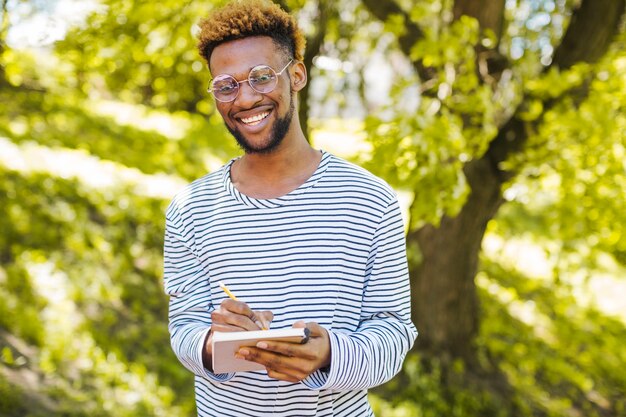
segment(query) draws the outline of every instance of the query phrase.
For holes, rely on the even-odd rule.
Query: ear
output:
[[[301,90],[306,86],[308,78],[307,77],[307,73],[305,65],[300,61],[296,61],[290,69],[291,77],[291,84],[292,90],[297,92]]]

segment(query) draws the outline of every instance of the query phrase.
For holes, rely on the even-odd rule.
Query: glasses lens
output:
[[[239,84],[233,77],[226,75],[220,76],[213,80],[211,89],[214,95],[218,100],[223,101],[232,101],[236,96],[239,88]]]
[[[248,77],[250,85],[257,91],[261,93],[267,93],[272,91],[275,87],[277,83],[277,77],[275,71],[270,67],[265,65],[261,65],[253,68],[250,72]]]

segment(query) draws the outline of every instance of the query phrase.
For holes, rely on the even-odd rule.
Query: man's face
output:
[[[216,105],[228,129],[246,153],[269,153],[280,145],[290,129],[295,107],[290,83],[289,68],[280,75],[275,89],[268,93],[260,93],[251,88],[248,82],[240,83],[238,95],[233,102],[220,102],[216,100]],[[251,69],[258,65],[268,65],[278,72],[290,61],[269,37],[259,36],[230,41],[220,45],[214,49],[210,62],[211,71],[214,77],[225,74],[231,75],[238,81],[246,80]]]

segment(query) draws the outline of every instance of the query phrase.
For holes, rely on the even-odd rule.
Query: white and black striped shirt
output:
[[[183,365],[195,374],[198,416],[270,416],[373,416],[367,400],[367,389],[386,382],[397,373],[417,334],[410,318],[410,295],[407,269],[404,230],[399,206],[394,192],[385,182],[359,167],[328,153],[323,153],[321,162],[312,176],[296,190],[276,199],[254,199],[239,193],[230,180],[231,161],[220,169],[192,183],[175,197],[167,210],[166,221],[164,273],[165,292],[170,296],[169,327],[173,349]],[[202,366],[202,345],[211,324],[210,313],[227,297],[217,284],[223,282],[254,310],[271,310],[274,314],[272,328],[285,328],[300,320],[317,322],[330,332],[332,361],[329,371],[318,370],[298,384],[270,379],[264,371],[214,375]]]

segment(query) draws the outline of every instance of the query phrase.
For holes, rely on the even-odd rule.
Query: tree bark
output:
[[[453,13],[455,20],[463,15],[467,15],[477,19],[482,30],[492,30],[498,40],[500,39],[503,27],[504,12],[505,0],[455,0],[453,8]]]
[[[439,226],[427,225],[417,230],[409,230],[407,241],[409,247],[419,246],[423,258],[419,265],[410,265],[413,319],[421,333],[415,346],[422,351],[441,358],[462,358],[472,362],[474,358],[472,342],[479,329],[479,310],[475,281],[481,244],[488,223],[496,214],[503,201],[501,193],[502,184],[517,173],[502,170],[501,164],[514,153],[522,152],[529,135],[540,121],[526,122],[520,115],[531,98],[524,97],[511,118],[503,125],[483,156],[466,164],[464,171],[471,190],[467,202],[455,218],[443,217]],[[557,48],[552,65],[565,69],[578,62],[594,62],[606,52],[618,28],[626,0],[583,0],[579,8],[575,10],[562,42]],[[491,17],[499,14],[492,10],[488,13],[480,10],[485,0],[457,0],[454,12],[473,15],[482,23],[498,28],[501,24]],[[377,17],[385,22],[392,13],[404,13],[393,0],[363,0],[363,4]],[[415,23],[405,18],[407,29],[399,41],[400,49],[408,56],[412,46],[425,34]],[[414,61],[414,66],[422,77],[424,66]],[[544,109],[553,104],[555,99],[545,100]],[[505,4],[499,0],[501,8]]]
[[[309,96],[311,81],[310,76],[314,58],[319,55],[327,30],[329,20],[333,12],[331,4],[326,0],[318,0],[318,19],[317,30],[314,35],[307,39],[307,45],[304,57],[304,64],[307,69],[309,79],[305,87],[299,93],[299,107],[298,111],[301,127],[307,138],[310,142],[309,112],[310,112]]]
[[[573,14],[567,31],[555,52],[552,64],[557,66],[561,69],[566,69],[579,62],[585,62],[592,63],[598,61],[607,51],[615,34],[618,30],[625,8],[625,0],[597,0],[593,1],[583,1]]]
[[[318,10],[317,29],[315,33],[306,39],[306,47],[303,59],[303,62],[307,70],[308,81],[304,88],[298,94],[298,115],[301,127],[308,141],[310,142],[309,112],[310,113],[309,95],[311,80],[311,70],[314,58],[320,54],[322,45],[327,32],[328,22],[335,10],[332,6],[333,3],[326,0],[318,0]],[[285,0],[274,0],[272,1],[289,13],[293,13]]]
[[[392,0],[380,1],[382,0],[362,0],[363,5],[368,9],[370,13],[383,22],[387,21],[392,16],[397,15],[402,16],[405,23],[405,32],[398,38],[398,42],[400,49],[407,57],[411,57],[411,49],[415,43],[424,37],[424,31],[418,25],[411,21],[408,13],[404,11],[401,7]],[[424,84],[434,76],[434,72],[423,64],[420,60],[411,60],[411,63]]]
[[[0,57],[1,59],[7,48],[6,43],[6,38],[9,26],[8,5],[8,0],[2,0],[0,9],[2,12],[2,16],[0,20]],[[6,71],[4,63],[0,60],[0,87],[1,87],[8,83],[6,76]]]
[[[421,350],[443,359],[460,358],[472,362],[474,352],[471,343],[479,328],[478,311],[478,301],[474,278],[477,272],[482,239],[488,222],[496,213],[502,202],[499,175],[487,160],[479,159],[467,164],[464,170],[472,191],[460,213],[454,218],[444,216],[439,226],[428,225],[409,233],[406,240],[417,242],[421,251],[423,260],[418,266],[411,265],[411,280],[413,293],[412,302],[413,319],[420,331],[416,346]]]

